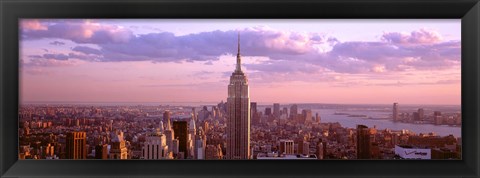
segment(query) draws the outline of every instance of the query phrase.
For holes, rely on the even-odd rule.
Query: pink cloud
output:
[[[22,29],[21,36],[25,39],[59,38],[73,41],[77,43],[92,43],[96,44],[111,43],[122,43],[127,41],[134,37],[132,32],[119,26],[102,24],[96,22],[91,20],[65,20],[57,22],[36,20],[24,19],[21,24],[26,24],[26,28]]]
[[[415,31],[412,31],[410,34],[406,33],[392,32],[384,33],[382,37],[382,40],[393,43],[400,44],[430,44],[437,43],[441,42],[443,38],[442,37],[438,32],[432,30],[422,29],[424,28]]]
[[[313,47],[314,44],[318,44],[325,43],[328,39],[324,36],[320,34],[302,33],[297,32],[281,31],[265,27],[258,27],[254,28],[248,28],[241,31],[241,35],[242,43],[248,47],[246,48],[258,49],[259,53],[265,50],[282,54],[304,54],[315,50]]]
[[[383,34],[381,41],[350,41],[342,42],[333,37],[324,35],[320,33],[303,33],[277,30],[266,27],[258,27],[239,30],[204,32],[179,36],[169,32],[150,33],[136,36],[130,31],[119,26],[99,23],[94,21],[84,20],[66,20],[62,21],[40,21],[39,23],[48,26],[47,30],[22,31],[23,40],[42,38],[60,38],[74,41],[78,44],[89,43],[96,44],[97,47],[79,46],[73,47],[71,53],[45,56],[43,58],[52,59],[52,58],[65,60],[69,58],[93,61],[140,61],[165,62],[184,62],[203,61],[207,65],[216,61],[223,55],[236,54],[237,36],[239,31],[241,35],[241,52],[243,56],[258,56],[269,57],[269,61],[245,65],[249,70],[274,73],[293,73],[298,72],[309,73],[324,69],[342,73],[374,73],[381,74],[393,71],[402,71],[408,69],[438,69],[447,68],[460,63],[460,41],[442,41],[442,36],[436,31],[424,29],[415,30],[409,33],[389,32]],[[331,49],[321,51],[317,49],[318,45],[327,45]]]
[[[39,20],[30,20],[22,19],[20,22],[20,28],[25,31],[36,30],[48,30],[48,27],[40,22]]]
[[[37,58],[33,58],[28,61],[30,62],[25,62],[25,60],[22,64],[22,68],[23,66],[28,67],[60,67],[71,66],[75,66],[83,62],[76,60],[61,60],[51,59]]]

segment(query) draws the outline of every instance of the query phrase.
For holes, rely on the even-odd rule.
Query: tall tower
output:
[[[393,109],[392,118],[394,122],[398,121],[398,103],[394,103],[393,105]]]
[[[188,122],[186,121],[174,121],[173,124],[173,128],[174,138],[178,140],[178,152],[183,152],[183,159],[187,158],[188,150]],[[172,146],[176,147],[176,145],[174,145]]]
[[[230,78],[230,82],[228,86],[227,111],[228,116],[227,129],[227,154],[226,152],[227,159],[250,159],[250,106],[249,91],[248,80],[246,76],[241,69],[240,42],[240,35],[238,35],[238,48],[236,68],[232,74]]]
[[[290,118],[291,120],[295,120],[297,116],[298,112],[297,109],[298,111],[298,106],[295,104],[293,104],[290,109]]]
[[[369,129],[367,126],[363,125],[357,125],[357,148],[357,159],[371,159],[371,152],[372,142],[371,142]]]
[[[166,143],[168,147],[170,153],[171,150],[173,153],[173,148],[174,132],[171,125],[170,115],[170,111],[166,110],[163,115],[163,120],[167,121],[166,122],[166,125],[164,131],[163,131],[165,135],[166,139]]]
[[[280,104],[278,103],[274,103],[273,106],[273,113],[276,118],[279,118],[280,116]]]
[[[195,142],[196,136],[196,129],[194,117],[195,117],[194,113],[191,114],[191,119],[189,123],[189,127],[188,131],[189,131],[188,141],[189,157],[195,157],[195,148],[196,140]]]

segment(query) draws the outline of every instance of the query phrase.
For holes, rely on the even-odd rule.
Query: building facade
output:
[[[357,143],[356,147],[357,155],[357,159],[371,159],[371,147],[372,143],[370,135],[370,130],[367,126],[363,125],[357,125]]]
[[[238,48],[236,68],[232,74],[230,78],[230,82],[228,86],[227,111],[228,115],[227,116],[227,154],[226,152],[227,159],[250,159],[250,104],[249,91],[248,80],[246,76],[241,69],[240,42],[238,38]]]
[[[294,141],[292,140],[280,140],[279,153],[279,154],[283,154],[290,155],[295,154],[294,143]]]
[[[164,111],[163,117],[166,123],[163,133],[164,133],[166,140],[166,144],[168,147],[168,152],[174,152],[173,148],[174,148],[173,144],[174,136],[174,132],[172,126],[171,127],[170,111],[166,110],[168,111]]]
[[[66,159],[86,159],[87,154],[86,141],[86,132],[69,132],[71,133],[67,133],[66,140]]]
[[[189,136],[188,129],[188,122],[186,121],[175,121],[173,122],[174,138],[178,140],[178,153],[181,154],[183,153],[183,159],[185,159],[188,154],[188,134]],[[175,144],[174,147],[176,146]]]
[[[117,131],[111,136],[113,137],[110,151],[109,155],[109,159],[128,159],[128,150],[126,146],[126,142],[123,135],[123,132],[119,131]]]
[[[147,135],[146,140],[144,143],[143,150],[142,148],[143,154],[143,158],[146,159],[164,159],[168,158],[168,147],[166,143],[166,136],[157,131],[156,133],[151,133]]]

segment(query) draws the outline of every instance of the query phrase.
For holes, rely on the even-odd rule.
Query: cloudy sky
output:
[[[20,21],[21,102],[49,102],[53,101],[76,102],[218,102],[226,99],[228,80],[235,67],[237,46],[237,33],[241,35],[242,68],[248,76],[251,100],[263,103],[347,103],[390,104],[394,102],[405,104],[460,104],[461,37],[460,20],[186,20],[140,20],[98,19],[92,20],[24,19]]]

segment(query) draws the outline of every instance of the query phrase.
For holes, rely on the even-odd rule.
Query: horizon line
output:
[[[127,103],[134,104],[144,103],[149,104],[170,104],[168,103],[177,104],[188,103],[203,104],[203,103],[207,104],[218,103],[222,102],[226,103],[226,100],[222,100],[220,101],[190,101],[180,102],[176,101],[160,102],[155,102],[133,101],[32,101],[20,102],[20,105],[25,104],[82,104],[80,103],[89,104],[101,103],[122,104],[120,103],[129,104]],[[386,103],[342,103],[308,102],[289,102],[287,103],[282,103],[284,104],[282,105],[303,104],[330,104],[353,105],[392,105],[393,103],[397,103],[401,105],[420,105],[441,106],[461,106],[461,104],[439,104],[425,103],[421,104],[403,103],[396,102]],[[271,104],[272,105],[276,103],[282,104],[281,102],[262,102],[250,101],[250,103],[254,102],[258,104],[265,105]]]

